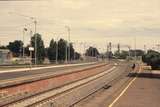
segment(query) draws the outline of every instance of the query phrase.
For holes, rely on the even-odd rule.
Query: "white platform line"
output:
[[[18,72],[32,70],[37,70],[42,69],[53,68],[66,67],[75,66],[84,65],[88,65],[98,63],[96,62],[89,62],[91,63],[87,63],[73,64],[59,65],[50,66],[42,67],[36,67],[31,69],[31,68],[15,69],[13,70],[6,70],[0,71],[0,73],[4,73],[13,72]]]

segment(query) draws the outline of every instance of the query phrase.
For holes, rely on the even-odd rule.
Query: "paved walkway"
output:
[[[130,85],[129,84],[127,89],[127,86],[125,91],[124,89],[124,93],[117,97],[118,98],[113,101],[116,101],[109,106],[110,107],[160,107],[160,71],[158,72],[144,71],[140,73],[138,77],[135,77],[134,73],[131,77],[135,79]]]

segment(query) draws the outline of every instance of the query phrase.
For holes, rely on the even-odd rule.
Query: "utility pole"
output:
[[[22,48],[23,52],[22,50],[22,57],[24,63],[24,49],[25,51],[24,46],[24,36],[25,32],[23,27],[23,41]]]
[[[65,41],[66,46],[65,49],[65,63],[68,63],[67,58],[68,54],[66,53],[68,52],[67,49],[67,41]]]
[[[129,61],[130,59],[131,55],[130,52],[130,48],[132,47],[128,46],[127,45],[129,52]]]
[[[113,43],[109,42],[109,61],[111,57],[112,48],[112,44]]]
[[[27,31],[27,28],[23,28],[23,44],[22,49],[23,47],[23,53],[22,58],[23,56],[23,61],[25,64],[25,49],[24,45],[25,41],[24,39],[25,31]]]
[[[134,55],[135,53],[135,64],[136,62],[137,57],[136,54],[136,36],[135,37],[134,39],[135,51]]]
[[[144,45],[144,53],[146,54],[147,53],[146,49],[146,45]]]
[[[36,36],[37,23],[36,19],[34,20],[35,28],[35,66],[37,63],[37,34]]]
[[[70,27],[68,26],[64,26],[67,28],[68,34],[68,59],[70,63]]]
[[[32,35],[32,30],[30,30],[30,45],[29,49],[30,53],[30,68],[32,68],[32,51],[34,51],[34,49],[35,48],[31,47],[31,41],[32,43],[31,39]]]
[[[73,59],[74,62],[75,60],[75,56],[76,52],[74,48]],[[76,42],[72,42],[72,43],[75,49],[76,45]]]
[[[9,12],[9,14],[14,14],[19,16],[24,17],[30,18],[33,22],[35,26],[35,35],[36,33],[37,21],[35,17],[29,16],[22,14],[14,12]],[[35,52],[35,66],[37,63],[37,36],[35,36],[35,50],[34,48]]]
[[[117,49],[118,53],[120,53],[120,44],[118,42]]]
[[[58,38],[57,36],[56,45],[56,64],[58,64]]]
[[[86,60],[86,53],[85,55],[86,47],[86,42],[84,42],[84,48],[83,46],[84,50],[84,60]]]

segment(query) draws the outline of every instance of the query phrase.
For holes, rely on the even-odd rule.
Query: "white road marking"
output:
[[[119,100],[122,95],[124,95],[124,94],[127,90],[137,78],[137,76],[132,79],[132,80],[126,87],[120,94],[117,98],[116,96],[116,99],[107,107],[113,107],[115,103]],[[141,67],[139,71],[138,72],[138,73],[141,72]]]

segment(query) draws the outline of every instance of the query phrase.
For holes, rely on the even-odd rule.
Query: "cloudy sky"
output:
[[[67,30],[64,26],[70,26],[71,30],[71,41],[74,42],[77,47],[80,47],[80,42],[86,42],[87,45],[93,45],[97,46],[102,50],[104,50],[107,42],[111,42],[114,44],[120,43],[121,44],[134,46],[135,37],[137,42],[137,48],[143,48],[144,45],[147,45],[148,48],[151,48],[160,42],[160,0],[50,0],[46,1],[40,0],[41,1],[36,0],[32,0],[28,1],[26,0],[8,1],[0,1],[0,44],[4,45],[13,40],[18,39],[22,39],[22,31],[24,27],[34,30],[33,28],[34,26],[31,19],[29,17],[25,17],[22,15],[36,17],[38,22],[37,27],[37,31],[41,34],[47,47],[51,38],[63,38],[67,39]],[[29,33],[26,32],[25,37],[25,43],[27,44],[29,40]]]

